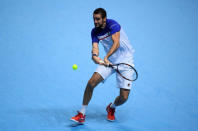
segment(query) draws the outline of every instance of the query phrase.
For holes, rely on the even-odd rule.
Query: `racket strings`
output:
[[[130,66],[126,64],[120,64],[120,66],[119,64],[117,68],[119,72],[123,77],[124,77],[130,80],[133,80],[137,78],[135,77],[137,77],[135,72],[133,68]]]

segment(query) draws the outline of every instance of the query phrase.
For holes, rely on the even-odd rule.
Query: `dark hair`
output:
[[[101,8],[96,8],[98,9],[95,9],[93,14],[101,14],[102,18],[105,18],[106,17],[106,13],[105,9]]]

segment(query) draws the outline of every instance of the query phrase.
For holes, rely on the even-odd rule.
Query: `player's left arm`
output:
[[[112,35],[113,44],[109,51],[105,57],[104,60],[106,64],[109,64],[108,58],[119,48],[120,44],[120,31],[117,32]]]

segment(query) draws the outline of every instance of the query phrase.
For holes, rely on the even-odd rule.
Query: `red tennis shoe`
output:
[[[77,123],[83,124],[85,121],[85,115],[84,115],[80,112],[78,110],[78,114],[70,119],[71,120]]]
[[[116,120],[115,119],[115,114],[114,116],[115,110],[115,108],[112,108],[110,107],[112,103],[110,103],[106,108],[107,114],[108,112],[107,116],[107,120],[112,121]]]

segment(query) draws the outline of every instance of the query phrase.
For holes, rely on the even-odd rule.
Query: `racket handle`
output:
[[[108,66],[109,67],[113,67],[113,64],[110,63]]]

